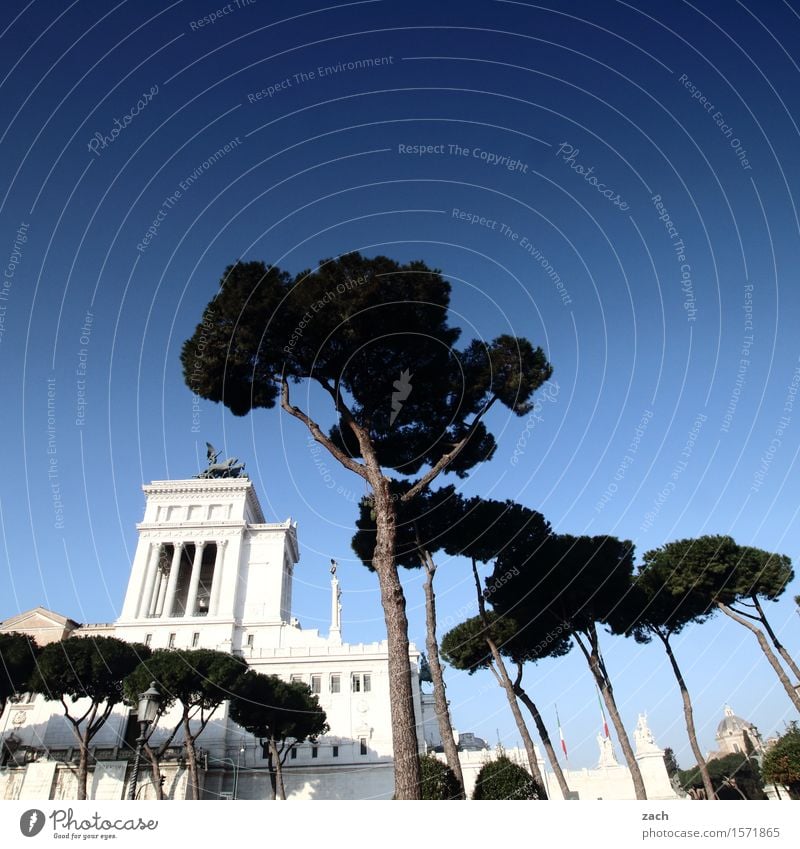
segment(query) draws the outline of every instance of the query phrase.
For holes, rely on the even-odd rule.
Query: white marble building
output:
[[[285,765],[286,794],[299,798],[391,798],[393,785],[387,641],[351,645],[342,641],[339,580],[331,571],[331,625],[327,635],[303,629],[291,613],[293,574],[299,558],[295,523],[266,523],[252,483],[247,477],[155,481],[144,487],[146,506],[121,615],[115,624],[81,626],[42,607],[0,623],[0,631],[22,631],[51,639],[104,634],[156,648],[206,648],[238,654],[258,671],[308,683],[327,713],[330,734],[297,748]],[[75,740],[57,704],[38,697],[28,702],[10,704],[0,719],[0,737],[6,747],[25,754],[0,771],[0,798],[69,798],[74,778],[66,764],[74,754]],[[204,795],[210,798],[236,798],[267,798],[271,795],[265,760],[258,742],[227,718],[224,704],[198,740],[205,754]],[[120,798],[123,792],[126,762],[119,759],[136,735],[130,726],[130,708],[118,705],[93,743],[98,767],[94,790]],[[430,696],[419,692],[419,652],[412,646],[410,652],[419,741],[439,740]],[[182,797],[187,783],[177,736],[172,759],[164,760],[165,790],[171,797]],[[142,795],[151,795],[148,768],[142,768]],[[165,729],[171,726],[169,713],[159,725]],[[21,760],[31,764],[26,769],[12,765]]]

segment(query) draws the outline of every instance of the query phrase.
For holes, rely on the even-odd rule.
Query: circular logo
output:
[[[45,821],[45,815],[40,809],[31,809],[24,812],[20,818],[20,829],[22,834],[28,837],[32,837],[38,835],[44,827]]]

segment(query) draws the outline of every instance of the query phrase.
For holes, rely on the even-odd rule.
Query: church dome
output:
[[[717,737],[722,738],[727,736],[738,735],[746,731],[750,732],[752,726],[749,722],[735,715],[730,707],[725,705],[725,714],[717,729]]]

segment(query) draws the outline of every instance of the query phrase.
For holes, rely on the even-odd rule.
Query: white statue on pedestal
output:
[[[616,759],[611,739],[602,734],[598,734],[597,739],[600,751],[600,755],[598,767],[605,767],[620,766]]]

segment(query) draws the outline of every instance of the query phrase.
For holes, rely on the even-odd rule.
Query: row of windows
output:
[[[177,632],[170,632],[168,636],[168,641],[167,648],[175,648],[176,644]],[[195,631],[192,635],[191,644],[191,648],[197,648],[199,645],[200,633]],[[146,633],[144,643],[148,647],[152,645],[152,633]]]
[[[367,738],[362,736],[359,740],[359,745],[360,755],[364,756],[368,754]],[[319,745],[312,745],[310,750],[312,759],[318,758],[319,750]],[[336,758],[339,757],[339,745],[332,745],[332,757]],[[296,760],[298,755],[298,748],[296,747],[291,750],[290,760]]]
[[[351,691],[355,693],[364,692],[364,693],[371,692],[371,673],[352,673],[350,677],[350,685]],[[329,693],[336,694],[341,692],[342,678],[341,674],[335,673],[329,675]],[[312,674],[310,677],[310,689],[313,694],[321,694],[323,678],[322,674]],[[291,676],[291,681],[308,684],[309,682],[306,676],[297,674]]]

